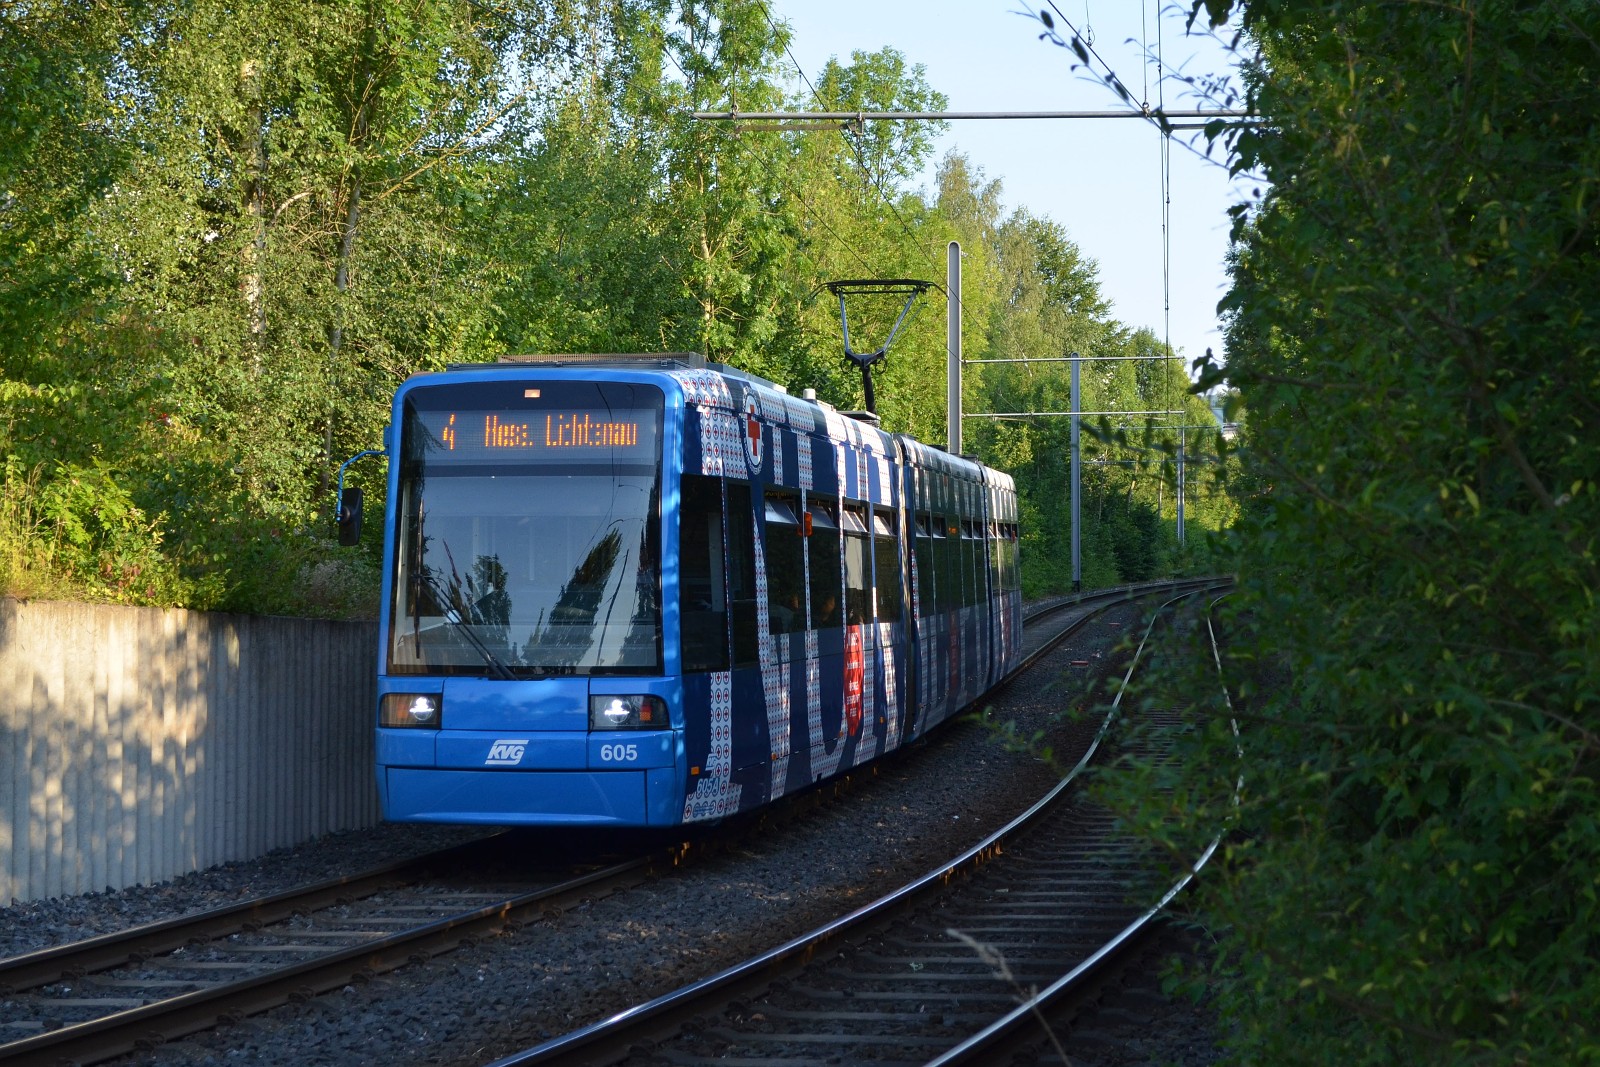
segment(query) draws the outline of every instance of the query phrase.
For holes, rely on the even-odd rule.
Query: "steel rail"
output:
[[[395,861],[352,875],[290,890],[207,911],[176,917],[0,960],[0,993],[14,993],[148,959],[203,940],[213,940],[291,918],[295,913],[321,910],[367,897],[399,883],[424,878],[434,868],[450,868],[499,834],[492,834],[476,840],[420,856]]]
[[[592,898],[594,889],[606,883],[638,884],[679,860],[680,849],[671,848],[593,871],[538,890],[346,948],[256,976],[198,990],[1,1045],[0,1063],[43,1066],[63,1063],[91,1063],[196,1032],[297,999],[303,999],[446,951],[470,939],[510,926],[568,900]]]
[[[1075,992],[1085,979],[1144,934],[1164,909],[1206,866],[1231,826],[1232,818],[1221,828],[1183,875],[1163,895],[1159,900],[1092,955],[1054,982],[977,1034],[927,1063],[924,1067],[946,1067],[987,1061],[1005,1044],[1015,1040],[1020,1032],[1034,1025]],[[1206,623],[1210,646],[1220,681],[1224,680],[1219,646],[1207,604]],[[1232,804],[1236,809],[1240,802],[1244,779],[1242,771],[1236,780]],[[1237,741],[1239,734],[1237,720],[1230,717],[1230,725],[1236,740],[1236,751],[1242,762],[1243,752]],[[1114,704],[1119,704],[1133,670],[1131,666]],[[1232,702],[1224,681],[1221,693],[1231,712]]]
[[[706,978],[529,1049],[496,1060],[488,1067],[531,1067],[535,1065],[609,1063],[625,1057],[634,1046],[678,1032],[684,1024],[706,1011],[708,1002],[737,990],[769,982],[797,965],[810,961],[828,944],[871,923],[877,923],[1002,853],[1008,843],[1066,796],[1110,729],[1117,713],[1115,707],[1106,715],[1089,747],[1075,766],[1043,797],[992,835],[920,878],[818,928]],[[1168,588],[1186,588],[1177,600],[1219,583],[1217,579],[1170,583]],[[1058,644],[1093,619],[1097,611],[1072,624],[1051,640]],[[1132,597],[1131,592],[1111,599],[1103,608]],[[1148,628],[1135,656],[1135,665],[1149,635]],[[1014,670],[1000,685],[1016,679]]]
[[[1024,611],[1024,623],[1076,606],[1085,606],[1105,600],[1116,602],[1131,600],[1165,591],[1174,592],[1230,583],[1233,579],[1221,576],[1211,576],[1144,583],[1132,583],[1064,595],[1035,602],[1032,606]]]

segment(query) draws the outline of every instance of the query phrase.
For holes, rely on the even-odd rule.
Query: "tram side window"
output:
[[[1005,523],[994,523],[989,529],[990,536],[994,537],[995,563],[995,591],[1003,592],[1011,587],[1011,570],[1008,558],[1008,549],[1010,542],[1005,532]]]
[[[934,549],[932,516],[925,512],[918,512],[916,520],[916,533],[915,552],[917,567],[917,611],[923,615],[932,614],[936,609],[934,598]]]
[[[991,585],[997,589],[1003,589],[1006,584],[1005,573],[1004,540],[1001,526],[995,522],[987,525],[989,557],[989,578]]]
[[[811,520],[811,528],[807,538],[810,584],[811,628],[816,629],[838,626],[841,620],[840,607],[838,601],[841,584],[841,550],[839,525],[835,508],[829,504],[812,503],[808,510]]]
[[[896,622],[902,618],[902,588],[898,541],[894,533],[894,514],[885,510],[876,510],[873,514],[873,546],[877,617],[880,622]]]
[[[1007,535],[1008,589],[1013,590],[1020,588],[1019,530],[1015,524],[1007,524]]]
[[[1006,554],[1008,571],[1007,578],[1007,590],[1015,590],[1020,588],[1019,551],[1019,532],[1016,524],[1008,524],[1006,530]]]
[[[959,537],[951,531],[956,524],[948,517],[935,516],[936,536],[938,606],[941,611],[949,610],[959,606],[961,598],[961,586],[959,562]]]
[[[949,589],[950,598],[949,603],[950,608],[959,608],[966,603],[964,559],[962,549],[961,525],[959,519],[952,517],[947,520]]]
[[[939,559],[938,568],[934,572],[939,580],[939,611],[949,611],[962,596],[962,575],[956,568],[950,536],[950,479],[938,474],[938,513],[933,518],[933,534],[940,539],[935,542],[933,549]]]
[[[989,545],[984,539],[984,524],[974,523],[970,526],[973,533],[973,603],[983,603],[989,599]]]
[[[963,587],[968,605],[976,604],[981,598],[980,591],[981,543],[976,538],[973,524],[969,522],[962,522]]]
[[[765,556],[767,568],[770,630],[775,635],[802,631],[805,627],[803,538],[798,497],[789,494],[767,493],[765,500],[766,525]]]
[[[1020,572],[1021,554],[1021,540],[1020,525],[1012,524],[1011,558],[1013,571],[1013,588],[1021,589],[1021,576]]]
[[[954,530],[951,536],[953,551],[953,565],[955,569],[957,600],[957,606],[965,606],[972,603],[972,586],[969,543],[966,534],[966,523],[958,518],[952,521]]]
[[[953,519],[951,524],[954,529],[951,535],[951,545],[954,606],[963,607],[970,603],[970,570],[967,561],[963,524],[959,519]]]
[[[867,622],[873,618],[872,596],[871,543],[864,507],[858,504],[848,504],[844,507],[842,528],[844,535],[843,547],[846,621],[852,625]]]
[[[686,474],[682,478],[679,561],[681,651],[684,671],[712,671],[728,669],[727,608],[724,562],[722,482],[717,478]]]
[[[727,486],[727,518],[732,624],[733,666],[740,667],[755,665],[759,660],[759,620],[754,541],[756,535],[751,486],[745,482],[728,481]]]

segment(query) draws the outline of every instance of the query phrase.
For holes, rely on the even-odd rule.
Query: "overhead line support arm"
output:
[[[1242,110],[1218,109],[1192,110],[1169,110],[1152,109],[1147,111],[1123,110],[1097,111],[997,111],[979,112],[851,111],[821,112],[752,111],[694,112],[692,116],[695,120],[740,122],[747,121],[772,122],[845,122],[858,124],[868,121],[946,121],[1056,119],[1166,119],[1205,120],[1221,118],[1251,118],[1253,113]]]

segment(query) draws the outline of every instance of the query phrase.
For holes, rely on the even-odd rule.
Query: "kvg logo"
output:
[[[520,739],[499,739],[490,747],[484,766],[503,765],[519,765],[523,758],[529,738]]]

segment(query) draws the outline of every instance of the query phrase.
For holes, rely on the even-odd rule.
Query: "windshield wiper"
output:
[[[443,611],[442,617],[484,661],[489,670],[489,675],[498,680],[516,680],[517,676],[510,667],[497,657],[463,618],[459,608],[454,606],[441,588],[437,578],[425,572],[420,575],[420,579],[432,593]]]

